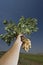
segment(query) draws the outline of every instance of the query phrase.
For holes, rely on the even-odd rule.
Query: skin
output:
[[[14,44],[10,50],[6,53],[5,52],[5,56],[4,54],[3,56],[0,60],[0,65],[17,65],[18,63],[20,50],[22,43],[21,38],[22,34],[19,34],[17,37],[16,42],[15,40]]]

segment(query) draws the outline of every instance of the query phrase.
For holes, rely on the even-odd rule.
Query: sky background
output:
[[[11,18],[14,22],[15,20],[17,24],[19,19],[21,16],[30,17],[37,18],[38,20],[38,26],[39,28],[38,32],[33,33],[30,37],[31,38],[32,46],[32,47],[29,52],[32,53],[43,53],[43,0],[0,0],[0,34],[3,33],[4,33],[4,29],[3,20],[5,19],[10,20]],[[12,45],[11,43],[11,46],[9,46],[4,42],[0,39],[0,51],[5,51],[9,49]],[[21,51],[21,52],[25,52],[22,48]]]

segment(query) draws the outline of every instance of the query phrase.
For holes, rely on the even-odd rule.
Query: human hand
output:
[[[22,35],[23,37],[23,34],[19,34],[17,37],[17,40],[16,41],[21,44],[22,44],[21,37]]]

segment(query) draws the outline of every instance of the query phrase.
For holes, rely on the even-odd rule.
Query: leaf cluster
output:
[[[18,24],[16,26],[15,21],[14,23],[11,19],[10,21],[4,20],[3,24],[5,25],[5,28],[4,28],[6,32],[5,34],[0,34],[0,38],[5,41],[8,45],[10,44],[13,39],[14,41],[14,37],[17,37],[17,35],[22,34],[29,34],[29,36],[32,32],[36,32],[38,30],[37,23],[37,19],[33,18],[26,18],[22,16],[19,20]]]

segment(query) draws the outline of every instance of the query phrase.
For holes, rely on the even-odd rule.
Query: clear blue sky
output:
[[[30,52],[35,53],[43,53],[43,0],[0,0],[0,33],[3,33],[4,31],[3,24],[2,23],[4,19],[8,19],[8,20],[12,19],[12,20],[16,21],[16,24],[21,16],[29,17],[33,17],[38,19],[38,25],[39,29],[38,32],[34,33],[29,37],[31,37],[32,45],[32,49],[30,49]],[[1,40],[0,41],[0,51],[3,50],[7,50],[9,48],[6,43]],[[22,50],[21,50],[21,51],[25,52]],[[11,43],[11,45],[12,45],[12,44]],[[11,47],[11,46],[10,45],[10,47]]]

